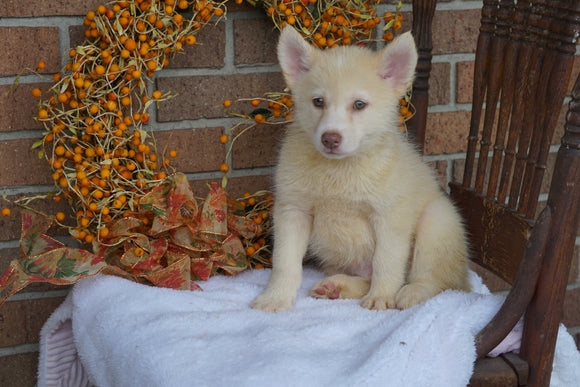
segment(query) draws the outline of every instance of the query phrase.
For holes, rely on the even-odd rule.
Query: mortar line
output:
[[[18,355],[39,352],[39,343],[34,343],[32,344],[24,344],[7,347],[0,348],[0,358],[3,357]]]

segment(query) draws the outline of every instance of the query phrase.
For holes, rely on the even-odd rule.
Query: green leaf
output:
[[[35,149],[42,145],[44,141],[43,139],[40,140],[32,144],[31,149]]]
[[[273,113],[269,110],[264,108],[258,108],[260,109],[256,109],[249,114],[250,117],[253,118],[257,115],[260,114],[266,118],[270,117],[272,114]]]

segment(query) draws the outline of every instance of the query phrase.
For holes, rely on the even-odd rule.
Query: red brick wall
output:
[[[227,20],[204,30],[198,36],[198,44],[187,48],[185,53],[172,60],[170,67],[155,76],[154,86],[164,92],[171,91],[180,95],[151,112],[151,122],[161,144],[166,141],[179,152],[175,164],[179,171],[187,173],[198,195],[202,196],[206,181],[220,179],[219,167],[225,154],[224,148],[218,141],[219,135],[233,124],[233,119],[224,115],[220,106],[223,99],[259,95],[263,92],[280,90],[283,84],[275,58],[276,33],[262,14],[248,6],[237,6],[231,3]],[[0,188],[10,196],[50,191],[49,168],[28,148],[40,135],[40,127],[32,118],[35,113],[35,101],[29,95],[33,87],[45,88],[51,85],[34,76],[25,75],[20,78],[20,85],[14,90],[10,90],[19,71],[27,67],[34,68],[40,59],[46,62],[45,74],[55,73],[64,62],[63,52],[82,41],[82,16],[103,2],[94,0],[40,0],[32,3],[15,0],[3,0],[0,9],[0,95]],[[470,83],[480,11],[478,2],[440,2],[434,24],[434,63],[431,84],[431,103],[424,159],[433,165],[444,185],[455,175],[465,149],[466,129],[469,121]],[[11,298],[0,310],[0,386],[33,386],[35,381],[39,329],[66,294],[67,288],[36,285]],[[235,195],[270,187],[272,170],[281,133],[279,129],[266,126],[254,131],[236,143],[232,152],[229,191]],[[18,242],[20,223],[16,214],[7,219],[0,218],[0,272],[4,271],[11,260],[19,257]],[[563,319],[573,333],[580,332],[580,281],[576,253]],[[502,284],[493,279],[488,280],[493,289],[500,289]],[[392,6],[384,5],[382,11],[391,10]]]

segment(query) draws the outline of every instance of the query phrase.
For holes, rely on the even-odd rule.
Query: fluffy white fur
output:
[[[342,47],[322,52],[308,45],[293,28],[285,28],[282,32],[278,48],[279,61],[287,83],[293,93],[295,105],[294,123],[289,127],[281,151],[276,174],[276,202],[274,210],[274,246],[272,275],[264,292],[255,299],[252,307],[268,311],[280,311],[292,308],[302,278],[302,261],[308,249],[315,256],[329,277],[314,286],[309,294],[321,298],[361,298],[361,305],[368,309],[407,308],[422,302],[446,289],[469,289],[466,258],[468,250],[460,217],[448,198],[440,188],[431,169],[423,163],[415,149],[401,134],[398,128],[398,102],[412,83],[417,57],[414,41],[410,33],[403,34],[379,52],[357,47]]]

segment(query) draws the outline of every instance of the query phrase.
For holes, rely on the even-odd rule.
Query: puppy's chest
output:
[[[311,244],[316,248],[318,254],[324,256],[328,254],[335,256],[348,252],[352,254],[355,250],[367,256],[374,248],[374,239],[375,235],[371,221],[374,212],[368,204],[352,202],[334,197],[330,197],[325,200],[315,202],[312,210],[313,222],[311,237]]]

